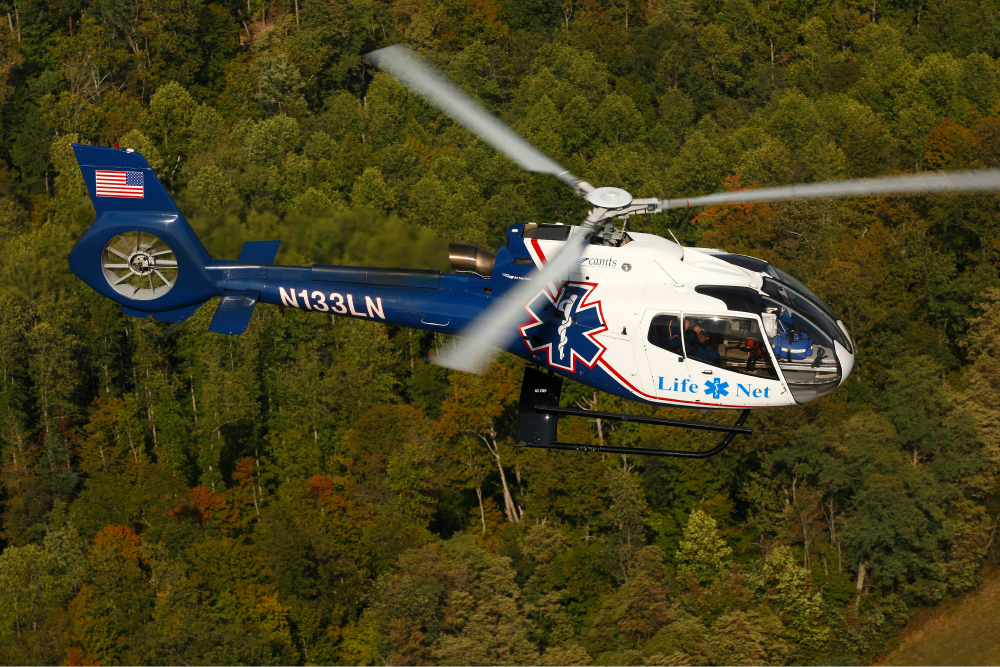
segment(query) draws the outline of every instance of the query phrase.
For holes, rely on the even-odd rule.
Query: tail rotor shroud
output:
[[[103,250],[102,263],[105,277],[110,285],[120,294],[130,299],[145,301],[162,297],[173,287],[177,280],[178,270],[177,260],[172,249],[164,242],[148,233],[144,236],[142,231],[136,230],[115,235],[108,242]]]

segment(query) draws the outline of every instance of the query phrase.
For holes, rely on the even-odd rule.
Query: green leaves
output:
[[[696,583],[705,584],[717,581],[722,575],[723,566],[727,558],[732,554],[732,550],[718,534],[716,521],[702,510],[694,510],[684,530],[684,539],[680,542],[676,557],[678,575],[683,578],[690,578]]]
[[[87,290],[69,273],[65,257],[94,214],[69,143],[119,144],[144,154],[216,258],[236,258],[244,240],[283,239],[280,262],[447,269],[447,240],[496,248],[511,222],[580,220],[580,202],[549,176],[530,176],[364,62],[362,53],[401,40],[413,44],[495,113],[587,180],[645,196],[685,197],[736,187],[883,175],[895,171],[997,166],[1000,142],[997,42],[989,7],[811,7],[731,0],[719,3],[413,3],[314,1],[222,6],[197,0],[101,1],[85,10],[75,0],[57,7],[19,4],[0,33],[0,221],[0,508],[5,549],[0,556],[0,654],[9,663],[427,663],[677,664],[869,661],[909,612],[892,591],[922,605],[976,586],[991,538],[1000,471],[998,295],[991,291],[1000,257],[995,196],[903,198],[726,208],[632,219],[628,227],[760,257],[794,273],[831,303],[858,345],[855,374],[822,403],[759,415],[756,436],[712,462],[645,461],[504,448],[513,431],[521,363],[507,358],[483,378],[447,374],[427,361],[439,337],[326,315],[259,306],[247,334],[234,340],[207,334],[212,303],[163,340],[164,323],[126,318],[117,305]],[[693,448],[701,436],[563,420],[561,437],[573,441]],[[628,412],[617,399],[568,384],[563,400]]]
[[[151,96],[149,104],[149,111],[152,123],[162,136],[165,149],[170,150],[170,135],[174,134],[175,143],[183,138],[182,134],[187,128],[190,123],[196,104],[194,100],[186,90],[176,82],[172,81],[162,86]]]

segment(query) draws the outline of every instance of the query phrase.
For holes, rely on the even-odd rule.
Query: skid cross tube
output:
[[[677,458],[700,459],[712,457],[723,451],[737,434],[750,435],[754,429],[743,426],[750,413],[750,409],[744,409],[734,425],[723,425],[656,418],[561,407],[535,405],[535,411],[558,415],[583,416],[636,422],[695,429],[726,432],[727,434],[721,443],[712,449],[701,451],[686,451],[576,444],[555,442],[539,444],[533,443],[506,443],[512,446],[563,450],[656,456]]]
[[[752,434],[753,429],[742,425],[750,411],[745,409],[735,425],[702,423],[636,415],[587,410],[579,408],[536,405],[534,409],[538,412],[560,415],[605,419],[679,427],[700,430],[727,432],[748,435]]]

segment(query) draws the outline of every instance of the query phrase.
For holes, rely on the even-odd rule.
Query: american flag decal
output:
[[[96,197],[143,198],[144,192],[143,173],[130,171],[110,171],[96,170]]]

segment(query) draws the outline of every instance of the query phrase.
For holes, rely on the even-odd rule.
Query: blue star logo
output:
[[[729,382],[722,382],[720,378],[715,378],[712,380],[706,381],[704,385],[706,394],[709,394],[712,398],[717,399],[728,395],[728,390]]]
[[[532,317],[532,321],[520,327],[521,337],[532,354],[541,352],[546,354],[548,366],[571,372],[577,372],[576,362],[580,360],[587,368],[593,368],[606,349],[594,336],[607,330],[599,300],[591,300],[591,296],[598,284],[572,281],[565,283],[554,300],[547,289],[542,291],[526,306],[526,312]]]

